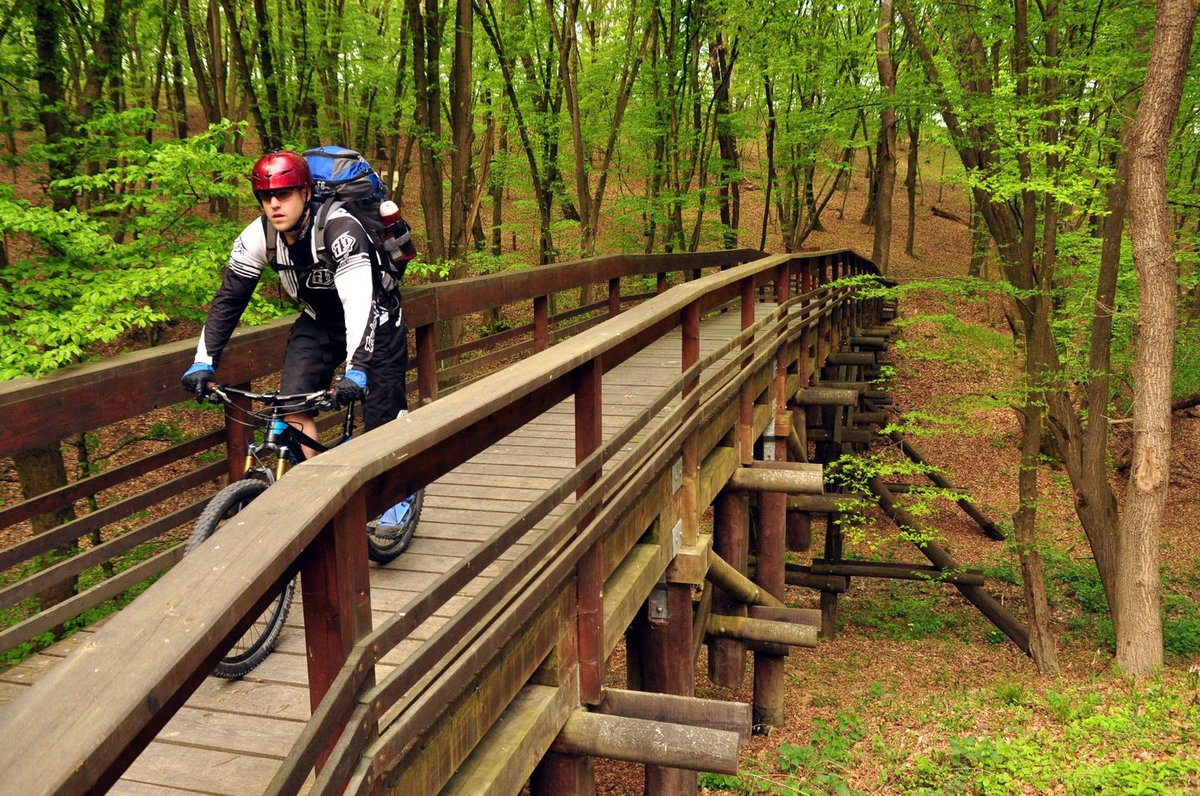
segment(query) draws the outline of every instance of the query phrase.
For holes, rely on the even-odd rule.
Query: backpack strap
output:
[[[335,199],[331,199],[321,203],[315,213],[312,230],[316,259],[330,267],[334,266],[333,259],[327,249],[325,237],[325,230],[329,215],[336,209],[344,206],[345,202]]]
[[[278,233],[274,226],[269,223],[265,213],[260,218],[263,227],[266,246],[267,261],[268,265],[274,268],[277,264]]]

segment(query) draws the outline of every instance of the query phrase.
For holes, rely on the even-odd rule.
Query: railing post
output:
[[[370,581],[364,530],[367,521],[364,496],[360,492],[347,503],[301,556],[301,580],[311,709],[315,710],[338,674],[354,643],[371,630]],[[336,735],[319,758],[318,766],[327,758],[337,740]],[[364,688],[374,683],[369,674]]]
[[[664,272],[658,272],[656,275],[656,293],[661,294],[667,290],[667,274]]]
[[[645,691],[687,696],[694,695],[694,674],[692,668],[692,616],[691,584],[668,581],[659,588],[665,590],[665,615],[651,621],[651,602],[646,602],[634,626],[640,667],[640,687]],[[681,543],[682,548],[694,547],[699,541],[698,479],[699,475],[699,432],[695,431],[684,440],[682,455],[683,478],[680,489]],[[697,792],[697,776],[693,771],[660,766],[646,765],[644,792],[656,794],[693,794]],[[699,361],[700,325],[699,305],[693,301],[681,312],[682,354],[682,369],[686,371]],[[698,375],[685,381],[682,391],[685,401],[698,387]],[[671,529],[660,528],[660,544],[672,545]]]
[[[535,296],[533,300],[534,322],[534,345],[535,351],[543,351],[549,346],[549,320],[548,315],[549,299],[547,295]]]
[[[620,277],[615,277],[608,280],[608,312],[610,317],[615,316],[621,312]]]
[[[741,389],[739,395],[739,427],[737,436],[739,463],[748,464],[753,458],[754,439],[753,434],[753,422],[754,396],[752,384],[746,383]],[[757,292],[752,278],[747,278],[741,281],[741,328],[743,332],[755,323],[755,306],[757,302]],[[752,356],[753,340],[746,340],[742,348],[747,351],[742,367],[747,367]]]
[[[437,372],[436,342],[433,323],[416,327],[416,360],[418,375],[417,379],[419,403],[423,404],[436,399],[438,387]]]
[[[603,608],[603,542],[599,538],[583,555],[576,566],[576,621],[574,633],[567,633],[568,643],[573,640],[577,660],[579,697],[581,702],[594,705],[600,702],[605,678]],[[602,444],[602,362],[594,358],[576,370],[574,423],[576,462],[582,462]],[[594,771],[590,757],[547,751],[536,767],[530,780],[530,789],[534,796],[557,796],[561,794],[586,794],[594,791]],[[582,484],[575,494],[580,497],[598,480],[598,474]],[[585,527],[594,515],[594,511],[581,520],[580,527]]]
[[[786,494],[778,492],[763,492],[758,495],[759,524],[757,537],[755,582],[776,598],[782,599],[784,595],[784,559],[786,544]],[[785,656],[756,650],[754,657],[753,722],[756,728],[783,726]],[[764,438],[764,455],[768,460],[784,462],[787,458],[787,438],[784,430],[790,428],[790,419],[786,407],[787,349],[782,345],[777,351],[772,396],[773,421],[771,436]],[[782,303],[788,299],[789,283],[789,269],[786,261],[777,268],[775,281],[777,302]]]
[[[603,626],[602,592],[604,583],[602,543],[598,540],[583,556],[577,566],[577,603],[581,701],[590,704],[599,704],[604,680]],[[575,432],[576,462],[581,462],[597,449],[602,441],[602,367],[599,359],[593,359],[579,368],[575,397]],[[595,476],[579,487],[577,496],[582,497],[595,481]]]
[[[253,441],[254,429],[242,420],[251,414],[252,404],[249,398],[234,393],[231,397],[231,405],[225,408],[224,413],[226,436],[226,455],[230,483],[241,478],[246,468],[246,453],[248,444]],[[249,389],[249,383],[236,385],[240,389]]]

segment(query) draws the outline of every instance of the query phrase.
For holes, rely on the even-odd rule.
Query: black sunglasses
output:
[[[295,186],[272,189],[260,190],[254,192],[256,199],[261,203],[265,203],[274,198],[278,199],[282,202],[288,200],[297,189]]]

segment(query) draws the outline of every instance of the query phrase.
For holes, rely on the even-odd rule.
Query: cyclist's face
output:
[[[308,190],[303,188],[294,188],[290,189],[278,189],[259,192],[262,209],[269,222],[281,233],[293,229],[300,221],[304,213],[309,196]]]

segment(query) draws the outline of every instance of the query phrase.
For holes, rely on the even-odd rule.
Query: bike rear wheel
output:
[[[378,520],[368,523],[367,530],[368,554],[370,559],[378,563],[385,564],[393,560],[406,550],[410,544],[418,524],[423,504],[424,489],[420,489],[412,497],[412,502],[406,515],[396,531],[388,534],[376,533]]]
[[[228,679],[240,678],[260,664],[274,648],[283,629],[294,594],[296,580],[292,579],[274,598],[214,667],[213,675]],[[247,479],[229,484],[212,498],[199,518],[187,543],[185,554],[189,554],[218,530],[223,523],[236,515],[270,486],[266,481]]]

